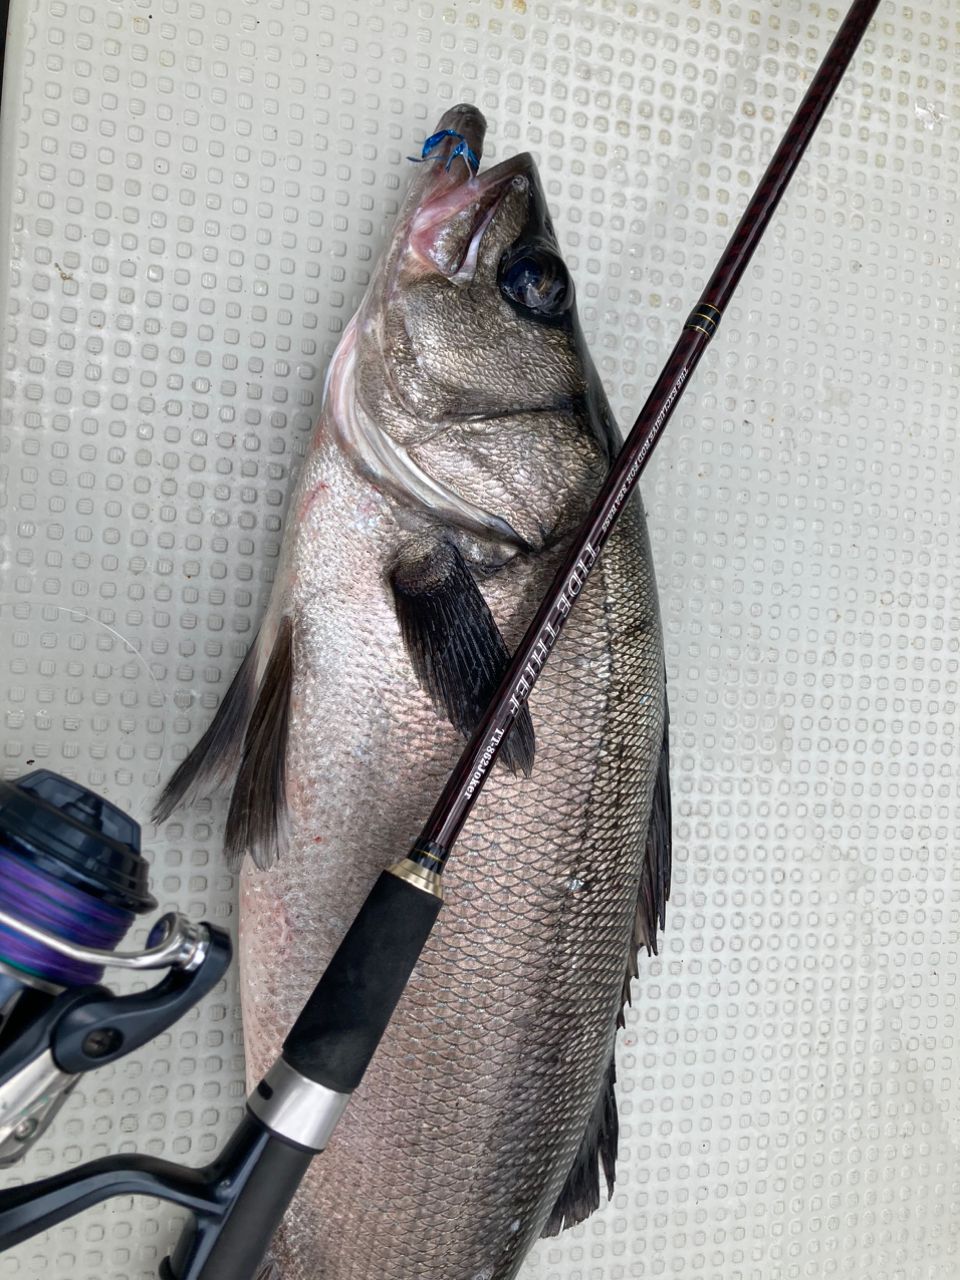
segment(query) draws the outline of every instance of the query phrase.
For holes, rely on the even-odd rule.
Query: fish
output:
[[[407,854],[622,442],[583,336],[574,291],[534,160],[526,152],[481,169],[486,120],[474,105],[447,109],[426,144],[377,267],[329,365],[318,418],[288,508],[270,600],[258,634],[205,734],[172,776],[156,808],[158,821],[200,792],[232,787],[223,843],[240,872],[240,960],[244,1038],[249,1084],[261,1078],[381,869]],[[453,853],[445,875],[445,906],[370,1068],[325,1152],[314,1161],[275,1239],[265,1275],[293,1280],[510,1280],[537,1239],[582,1221],[613,1193],[618,1139],[615,1044],[641,951],[655,951],[669,893],[671,856],[668,729],[663,642],[652,553],[642,505],[632,498],[584,588]]]

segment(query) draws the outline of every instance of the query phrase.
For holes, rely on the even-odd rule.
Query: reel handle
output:
[[[205,923],[194,930],[200,942],[187,965],[171,969],[165,978],[147,991],[117,996],[99,983],[67,989],[33,1008],[25,1003],[0,1037],[0,1166],[17,1162],[48,1127],[80,1074],[103,1066],[143,1046],[167,1029],[213,989],[229,966],[233,947],[227,932]]]

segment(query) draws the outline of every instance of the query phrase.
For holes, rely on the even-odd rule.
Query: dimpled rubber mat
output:
[[[317,411],[326,363],[364,288],[408,176],[408,160],[446,105],[472,99],[489,115],[488,159],[529,147],[538,158],[599,368],[622,421],[632,420],[839,22],[843,8],[815,0],[337,0],[13,0],[4,91],[0,220],[5,231],[0,636],[4,777],[48,766],[95,787],[143,820],[160,905],[232,925],[235,886],[218,853],[225,806],[202,802],[158,834],[145,819],[158,783],[206,725],[259,621],[278,552],[286,493]],[[534,1250],[524,1280],[953,1280],[960,1275],[960,507],[958,503],[960,24],[953,0],[885,1],[645,479],[668,647],[675,810],[675,882],[661,958],[643,962],[620,1052],[621,1168],[614,1200],[584,1226]],[[44,1176],[86,1158],[135,1149],[202,1164],[242,1112],[242,1055],[236,975],[151,1048],[87,1078],[28,1160],[3,1178]],[[3,1280],[149,1280],[176,1237],[180,1218],[156,1202],[118,1199],[0,1257]]]

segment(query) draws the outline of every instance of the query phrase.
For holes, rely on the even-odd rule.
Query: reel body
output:
[[[136,1049],[170,1026],[215,985],[231,962],[229,935],[207,924],[194,925],[175,913],[162,917],[153,928],[145,951],[124,954],[116,950],[137,916],[157,907],[148,887],[148,866],[141,853],[139,824],[98,794],[45,769],[0,786],[0,1165],[14,1164],[48,1127],[83,1072],[108,1063]],[[168,975],[149,991],[118,996],[99,983],[106,966],[141,970],[166,968]]]

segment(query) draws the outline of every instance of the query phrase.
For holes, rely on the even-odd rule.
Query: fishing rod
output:
[[[314,1156],[323,1150],[374,1054],[442,906],[442,869],[490,773],[510,727],[527,700],[607,540],[695,370],[879,4],[879,0],[854,1],[699,300],[691,312],[664,367],[514,655],[499,686],[411,851],[381,874],[283,1044],[281,1056],[248,1098],[245,1115],[221,1155],[205,1169],[190,1169],[146,1156],[110,1157],[43,1181],[0,1193],[0,1249],[8,1248],[114,1194],[155,1195],[193,1211],[173,1255],[161,1264],[161,1280],[252,1280],[271,1238]]]

